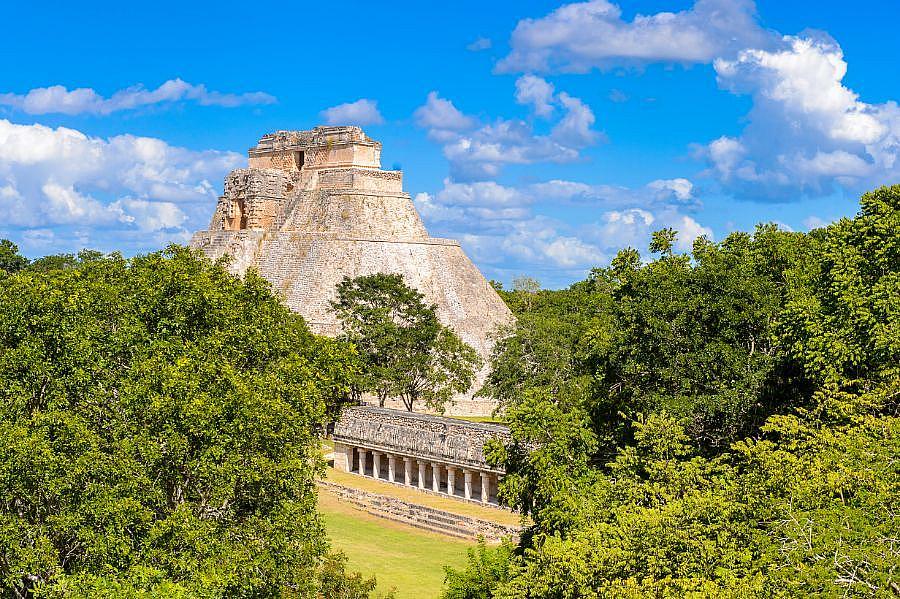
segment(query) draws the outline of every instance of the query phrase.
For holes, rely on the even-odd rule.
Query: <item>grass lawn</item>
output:
[[[501,417],[500,418],[489,416],[447,416],[447,417],[455,419],[478,423],[499,424],[506,424],[505,419]]]
[[[501,524],[516,526],[520,524],[520,516],[507,510],[485,507],[472,503],[462,501],[444,496],[423,493],[415,489],[396,485],[356,474],[340,471],[328,466],[326,473],[325,480],[334,482],[349,487],[394,497],[413,503],[458,514]]]
[[[377,591],[383,593],[395,588],[398,599],[426,599],[439,597],[444,579],[443,566],[463,567],[466,560],[466,549],[474,543],[428,532],[373,516],[339,501],[334,495],[323,489],[319,494],[319,509],[324,518],[328,535],[334,548],[342,551],[348,556],[350,569],[360,571],[367,577],[375,575],[378,581]]]

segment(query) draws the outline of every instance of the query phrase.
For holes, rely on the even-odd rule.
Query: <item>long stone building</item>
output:
[[[509,430],[503,425],[475,423],[448,418],[366,406],[347,408],[334,426],[332,438],[334,442],[335,468],[365,476],[487,504],[496,504],[497,484],[504,471],[489,465],[485,460],[483,450],[486,441],[495,438],[505,442],[509,440]]]
[[[252,267],[270,281],[289,307],[303,315],[316,333],[333,335],[339,332],[339,324],[329,306],[341,279],[382,272],[402,274],[408,284],[422,292],[428,301],[437,305],[439,318],[479,353],[487,364],[494,331],[514,319],[507,307],[454,240],[430,237],[402,183],[402,172],[380,169],[381,144],[367,137],[359,127],[320,127],[305,131],[281,131],[264,136],[249,152],[249,167],[229,173],[208,230],[196,233],[190,244],[214,258],[230,254],[232,272],[241,273]],[[448,413],[489,414],[495,405],[470,394],[458,397]],[[477,388],[487,373],[487,365],[477,377]]]

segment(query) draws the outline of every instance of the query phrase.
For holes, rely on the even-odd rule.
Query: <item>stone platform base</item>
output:
[[[342,500],[370,514],[425,530],[454,537],[472,540],[482,536],[489,542],[498,542],[505,537],[519,538],[521,528],[500,524],[411,503],[395,498],[341,485],[328,481],[319,481],[319,485],[325,490],[336,495]]]

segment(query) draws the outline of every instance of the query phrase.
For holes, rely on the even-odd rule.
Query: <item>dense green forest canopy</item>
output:
[[[467,569],[448,571],[446,597],[511,599],[621,597],[864,597],[900,594],[900,185],[864,194],[858,215],[804,235],[766,225],[713,242],[700,238],[688,256],[673,252],[674,230],[655,233],[647,260],[632,248],[566,290],[545,291],[527,279],[502,295],[519,318],[514,328],[500,332],[483,394],[496,398],[512,431],[512,443],[487,447],[488,458],[508,471],[498,495],[533,523],[518,543],[473,548]],[[8,241],[0,244],[0,583],[4,595],[62,597],[367,597],[375,584],[347,572],[345,559],[330,553],[316,504],[315,479],[323,471],[319,435],[365,374],[366,362],[350,343],[315,337],[253,272],[241,279],[182,247],[130,259],[92,252],[27,261]]]
[[[490,447],[490,458],[508,470],[499,492],[503,501],[533,518],[534,524],[518,545],[473,551],[466,571],[448,571],[447,598],[476,598],[900,596],[900,328],[900,185],[864,194],[858,215],[804,235],[762,225],[751,234],[735,232],[717,244],[699,238],[688,256],[673,252],[671,229],[655,233],[650,249],[657,256],[645,262],[635,249],[623,249],[608,267],[563,291],[519,290],[502,293],[519,319],[515,329],[501,333],[484,393],[499,399],[514,435],[511,445]]]
[[[311,335],[302,319],[283,306],[262,279],[251,273],[241,280],[183,247],[131,259],[85,252],[77,256],[55,256],[27,263],[10,244],[0,244],[0,592],[3,596],[308,597],[366,597],[375,583],[345,573],[345,559],[331,554],[316,505],[315,479],[322,471],[320,432],[357,371],[355,355],[347,345]]]

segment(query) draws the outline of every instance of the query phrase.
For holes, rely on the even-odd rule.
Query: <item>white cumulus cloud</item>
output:
[[[59,85],[32,89],[24,94],[0,93],[0,106],[5,105],[33,115],[56,113],[72,115],[81,114],[105,115],[157,104],[191,101],[206,106],[234,107],[244,105],[270,104],[276,102],[275,97],[262,92],[235,94],[208,90],[204,84],[195,85],[177,78],[169,80],[152,90],[137,85],[117,91],[107,98],[90,88],[79,88],[71,90]]]
[[[6,233],[36,250],[55,243],[62,252],[81,249],[64,245],[96,240],[108,247],[117,242],[136,249],[153,249],[168,240],[184,241],[189,235],[189,229],[201,227],[210,216],[224,174],[243,163],[243,156],[232,152],[195,151],[170,145],[158,139],[128,135],[118,135],[107,139],[89,136],[71,128],[16,124],[0,118],[0,220],[7,229]]]
[[[543,78],[528,74],[518,78],[516,82],[516,91],[515,98],[518,103],[523,104],[530,104],[535,114],[544,117],[549,116],[554,111],[555,95],[554,86]]]
[[[723,136],[704,147],[700,153],[710,164],[710,172],[729,191],[739,196],[762,199],[787,200],[803,195],[829,195],[839,185],[854,191],[895,181],[900,175],[900,109],[894,101],[881,104],[866,103],[852,90],[842,83],[848,67],[839,44],[824,36],[784,36],[781,48],[771,50],[745,49],[732,59],[718,59],[714,64],[720,86],[736,94],[749,94],[754,100],[746,128],[738,137]]]
[[[492,181],[456,182],[448,178],[436,193],[418,193],[414,203],[431,230],[459,239],[477,262],[488,271],[502,277],[516,273],[517,264],[527,264],[530,272],[541,273],[542,280],[554,284],[583,276],[589,268],[606,265],[619,249],[628,246],[646,250],[653,231],[670,226],[677,230],[676,249],[690,252],[694,240],[701,235],[713,239],[712,229],[698,222],[689,212],[699,205],[692,181],[682,178],[653,181],[639,188],[605,185],[593,185],[575,181],[555,180],[517,186],[505,185]],[[546,214],[547,209],[565,201],[586,216],[565,222]]]
[[[673,179],[663,179],[652,181],[647,187],[663,195],[672,194],[676,200],[687,202],[694,199],[694,188],[693,184],[690,180],[683,178],[677,178]]]
[[[430,133],[437,133],[437,137],[441,138],[447,135],[451,135],[455,132],[471,129],[477,125],[477,120],[464,114],[450,101],[440,97],[435,90],[428,94],[425,104],[415,110],[414,118],[418,126],[429,130]]]
[[[769,36],[758,24],[753,0],[699,0],[688,10],[635,16],[633,20],[624,21],[620,7],[607,0],[592,0],[563,5],[544,17],[519,21],[510,38],[511,52],[498,65],[499,72],[585,72],[617,65],[638,65],[653,62],[686,63],[708,63],[716,58],[746,47],[765,47]]]
[[[458,181],[484,180],[496,177],[504,165],[547,162],[564,163],[579,160],[581,150],[595,143],[604,136],[593,128],[596,119],[593,111],[579,99],[564,92],[555,93],[552,85],[539,77],[523,76],[517,81],[516,100],[529,105],[539,114],[549,114],[548,109],[558,105],[563,113],[547,135],[537,134],[532,124],[520,119],[496,119],[493,123],[482,124],[475,118],[464,114],[449,101],[442,98],[434,91],[429,94],[425,104],[417,109],[414,116],[418,125],[428,130],[429,137],[443,146],[443,153],[450,163],[452,178]]]
[[[669,207],[655,212],[640,208],[631,208],[623,210],[614,210],[603,213],[600,221],[587,226],[586,238],[594,243],[611,251],[629,246],[639,249],[645,249],[654,231],[667,227],[673,228],[677,233],[675,248],[683,252],[690,252],[695,239],[701,236],[713,239],[713,233],[711,229],[700,224],[692,217]]]
[[[378,125],[384,123],[384,119],[377,107],[377,101],[363,98],[356,101],[337,105],[324,110],[320,114],[327,125]]]

